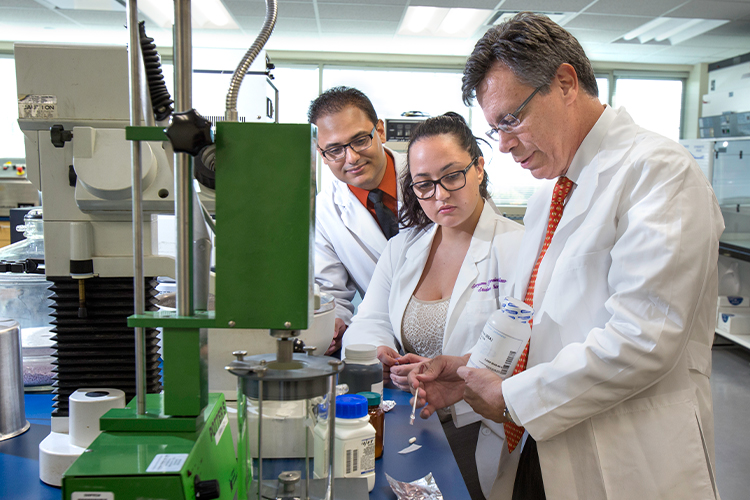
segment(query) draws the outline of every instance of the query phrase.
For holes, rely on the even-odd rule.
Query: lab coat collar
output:
[[[566,176],[576,184],[565,207],[562,218],[556,231],[562,232],[566,226],[583,214],[587,212],[598,186],[599,177],[602,173],[618,163],[623,156],[623,149],[629,148],[634,137],[634,129],[632,119],[622,108],[616,111],[607,105],[601,116],[584,140],[576,153]],[[629,126],[633,132],[626,133]]]
[[[485,200],[483,208],[478,222],[473,234],[467,254],[470,260],[475,264],[485,259],[489,254],[491,247],[491,239],[494,234],[495,218],[495,212],[492,204]],[[414,243],[407,251],[406,255],[407,259],[422,258],[429,253],[438,225],[433,223],[424,229],[425,233],[425,237]]]
[[[565,176],[576,182],[555,233],[562,233],[568,225],[587,212],[597,189],[600,175],[607,170],[620,162],[624,155],[623,150],[630,148],[637,132],[637,128],[629,114],[622,108],[615,110],[607,106],[597,122],[581,144]],[[526,233],[518,255],[528,256],[518,274],[516,279],[515,296],[523,299],[536,258],[541,250],[547,225],[549,206],[555,182],[550,179],[529,199],[527,211],[524,218]],[[538,279],[550,271],[543,260],[538,273]],[[559,239],[552,238],[550,248],[561,244]],[[534,321],[541,321],[540,317]]]
[[[349,189],[347,184],[337,179],[333,180],[333,200],[339,210],[341,219],[344,225],[358,238],[362,240],[366,245],[380,253],[382,253],[387,241],[376,221],[369,212]]]
[[[332,192],[333,202],[338,206],[342,222],[347,228],[367,245],[381,253],[385,247],[387,240],[373,217],[351,191],[346,183],[338,179],[334,178],[332,182]],[[392,156],[399,184],[406,164],[405,155],[390,150],[385,148],[387,154]],[[399,209],[401,205],[401,190],[399,185],[397,192]]]

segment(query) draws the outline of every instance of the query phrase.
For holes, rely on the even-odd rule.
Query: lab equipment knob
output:
[[[175,152],[184,153],[188,153],[194,156],[198,155],[202,149],[213,142],[211,134],[211,123],[199,114],[194,108],[185,112],[173,113],[171,125],[167,128],[166,133],[172,145]]]
[[[301,478],[301,473],[298,471],[285,471],[278,475],[279,482],[282,487],[282,493],[294,493],[296,486],[299,482]]]
[[[64,147],[64,143],[72,140],[73,136],[72,131],[68,130],[64,130],[63,125],[59,124],[55,124],[50,129],[50,135],[52,144],[57,148],[61,148]]]
[[[220,488],[218,480],[209,480],[201,481],[197,475],[194,483],[195,491],[195,498],[202,500],[212,500],[220,497]]]

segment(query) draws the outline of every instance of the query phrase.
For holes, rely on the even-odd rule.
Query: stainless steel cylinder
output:
[[[14,437],[23,433],[28,430],[30,426],[25,417],[21,344],[21,332],[19,324],[14,320],[0,318],[0,441]]]

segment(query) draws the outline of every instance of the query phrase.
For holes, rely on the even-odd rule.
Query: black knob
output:
[[[220,489],[218,480],[210,480],[200,481],[197,476],[194,486],[195,486],[195,499],[208,500],[215,499],[220,497]]]
[[[194,156],[198,155],[202,149],[212,143],[211,130],[211,123],[193,109],[185,112],[174,113],[172,117],[172,121],[166,132],[175,152],[188,153]]]
[[[66,131],[61,123],[51,126],[50,131],[51,141],[54,146],[58,148],[64,147],[64,143],[72,140],[73,136],[72,131]]]

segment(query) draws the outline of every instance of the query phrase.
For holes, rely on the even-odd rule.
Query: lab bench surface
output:
[[[368,498],[372,500],[392,500],[396,498],[387,481],[385,473],[400,481],[410,482],[432,473],[434,478],[444,497],[453,500],[466,500],[470,498],[437,416],[433,415],[427,421],[417,417],[413,426],[408,424],[411,411],[409,404],[410,395],[404,392],[385,388],[384,399],[397,401],[396,407],[385,415],[384,451],[381,459],[376,460],[376,483]],[[52,394],[25,394],[26,417],[31,425],[30,430],[20,436],[0,442],[0,500],[61,500],[61,490],[42,483],[39,478],[38,445],[50,432],[50,414],[52,407]],[[410,437],[416,437],[416,443],[422,446],[418,451],[402,455],[397,452],[409,446]]]

